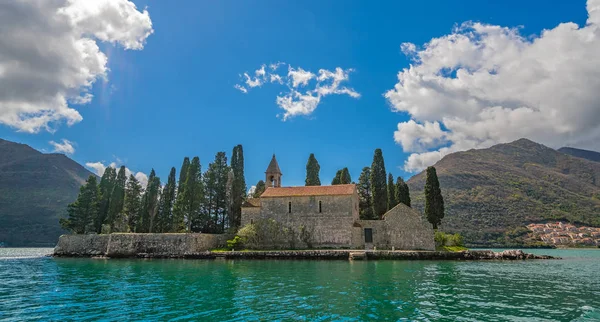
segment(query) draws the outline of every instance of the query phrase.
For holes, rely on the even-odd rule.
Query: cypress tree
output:
[[[205,225],[202,232],[221,233],[225,230],[226,220],[228,220],[227,194],[227,185],[229,170],[227,163],[227,158],[225,152],[218,152],[215,157],[214,163],[210,163],[204,176],[204,192],[206,216],[204,221]]]
[[[244,174],[244,162],[243,149],[242,145],[237,145],[233,150],[231,162],[231,167],[233,171],[234,178],[232,186],[232,212],[230,216],[230,227],[239,227],[241,223],[241,206],[246,197],[246,186]]]
[[[311,153],[307,162],[306,169],[306,176],[305,185],[308,186],[320,186],[321,184],[319,176],[320,168],[320,166],[313,153]]]
[[[183,163],[180,169],[180,173],[177,190],[177,193],[181,193],[183,191],[189,166],[190,165],[190,161],[189,157],[185,157],[183,161]]]
[[[342,169],[340,175],[340,184],[348,184],[352,183],[351,177],[349,171],[347,167],[346,167]]]
[[[199,231],[203,227],[205,223],[201,222],[200,217],[203,204],[203,187],[200,160],[196,155],[192,160],[188,169],[188,173],[186,177],[184,192],[182,196],[183,200],[182,205],[188,232]]]
[[[116,170],[111,167],[107,167],[100,181],[99,188],[100,193],[99,197],[98,206],[98,214],[97,214],[94,226],[97,233],[102,233],[102,226],[105,222],[107,217],[110,203],[110,199],[112,192],[116,179]]]
[[[130,231],[135,232],[135,230],[138,225],[139,220],[139,216],[141,212],[141,199],[142,189],[141,185],[137,179],[131,174],[128,180],[126,185],[123,212],[127,220]]]
[[[125,166],[121,166],[113,186],[112,192],[110,197],[109,206],[106,222],[110,228],[110,232],[113,232],[115,228],[115,224],[118,220],[121,224],[118,230],[122,230],[124,228],[123,225],[125,223],[122,219],[122,214],[124,202],[125,188],[127,178],[126,175],[126,170]]]
[[[173,223],[171,227],[171,231],[176,232],[182,232],[186,230],[185,218],[186,218],[184,203],[185,203],[185,183],[187,179],[190,163],[189,157],[184,157],[183,163],[181,167],[178,185],[174,204],[173,209]]]
[[[95,222],[98,212],[99,191],[95,175],[90,175],[84,185],[80,187],[80,191],[76,201],[68,205],[67,209],[68,217],[59,219],[62,227],[78,234],[90,233],[95,231]]]
[[[425,197],[425,214],[428,220],[433,226],[434,229],[437,229],[441,222],[441,220],[444,216],[444,206],[443,197],[442,197],[436,170],[434,167],[431,166],[426,169]]]
[[[256,187],[253,193],[253,198],[259,198],[265,190],[266,189],[266,185],[264,181],[263,180],[259,180],[256,185],[255,187]]]
[[[370,182],[370,167],[364,167],[360,175],[358,180],[358,184],[357,188],[359,196],[359,210],[360,218],[365,220],[372,219],[376,219],[373,217],[372,198],[372,192]]]
[[[337,185],[341,184],[341,182],[342,170],[338,170],[336,173],[336,174],[332,181],[331,185]]]
[[[175,198],[176,182],[176,170],[173,166],[170,171],[167,183],[164,187],[160,195],[160,200],[158,210],[155,232],[172,232],[174,223],[173,220],[173,206]]]
[[[372,200],[373,214],[375,218],[380,219],[387,210],[388,204],[386,173],[382,151],[381,149],[375,149],[370,176],[370,180],[372,191]]]
[[[138,232],[153,232],[153,228],[154,222],[158,208],[158,203],[160,192],[160,179],[156,175],[154,169],[152,169],[148,179],[148,183],[146,189],[142,198],[142,211],[140,220],[141,226]]]
[[[232,197],[234,177],[233,170],[229,166],[229,171],[227,176],[226,191],[226,205],[227,209],[228,219],[230,223],[232,222],[231,215],[233,212],[233,199]]]
[[[398,177],[396,181],[396,190],[395,188],[396,196],[396,200],[400,203],[402,203],[409,207],[411,207],[411,203],[409,189],[408,185],[407,185],[401,177]]]
[[[396,206],[399,202],[397,198],[396,187],[394,183],[394,179],[392,174],[390,172],[388,175],[388,185],[387,183],[388,191],[388,210],[389,210]]]

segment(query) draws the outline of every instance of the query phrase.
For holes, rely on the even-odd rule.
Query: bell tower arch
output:
[[[276,159],[275,154],[273,154],[272,158],[265,173],[266,174],[266,178],[265,182],[268,188],[269,187],[281,187],[281,180],[282,174]]]

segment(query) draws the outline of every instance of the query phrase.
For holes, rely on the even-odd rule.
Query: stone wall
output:
[[[57,244],[54,250],[54,255],[57,256],[82,257],[101,256],[105,256],[109,239],[109,235],[61,235]]]
[[[241,212],[241,225],[244,226],[253,222],[254,219],[259,218],[261,207],[242,207]]]
[[[372,245],[365,245],[364,228],[371,228],[373,233],[373,245],[379,249],[389,249],[393,248],[399,250],[435,250],[434,233],[432,227],[419,212],[402,204],[399,204],[385,214],[383,220],[359,220],[355,222],[353,229],[353,234],[352,243],[353,247],[363,249]]]
[[[114,233],[106,235],[61,235],[54,251],[54,256],[79,257],[104,256],[113,257],[139,257],[162,258],[203,258],[210,249],[226,246],[226,241],[230,236],[219,234],[150,234],[124,233]]]
[[[343,247],[347,248],[351,246],[352,240],[352,224],[358,217],[358,195],[321,196],[262,197],[260,211],[253,213],[248,213],[245,207],[244,223],[249,223],[253,220],[272,219],[289,229],[294,230],[296,236],[300,235],[301,226],[306,228],[313,236],[313,247],[327,247],[338,248]],[[298,247],[307,247],[298,237],[297,243]],[[322,205],[319,213],[319,201]],[[291,212],[288,211],[291,202]]]

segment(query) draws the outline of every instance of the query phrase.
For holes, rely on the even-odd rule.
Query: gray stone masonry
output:
[[[163,234],[151,233],[147,234],[131,233],[115,233],[104,235],[64,235],[60,236],[58,243],[54,250],[54,256],[77,257],[91,257],[96,256],[119,257],[184,258],[204,258],[209,250],[225,246],[227,238],[232,236],[213,234],[191,234],[167,233]]]

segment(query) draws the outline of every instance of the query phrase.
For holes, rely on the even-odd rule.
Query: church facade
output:
[[[297,240],[295,244],[300,248],[307,247],[323,248],[386,249],[409,250],[435,250],[433,229],[420,213],[402,204],[398,205],[383,215],[382,220],[360,220],[359,215],[359,198],[355,184],[324,186],[311,186],[281,187],[282,174],[274,154],[265,174],[267,188],[259,198],[248,199],[242,206],[242,226],[271,220],[278,223],[278,227],[290,233]]]

